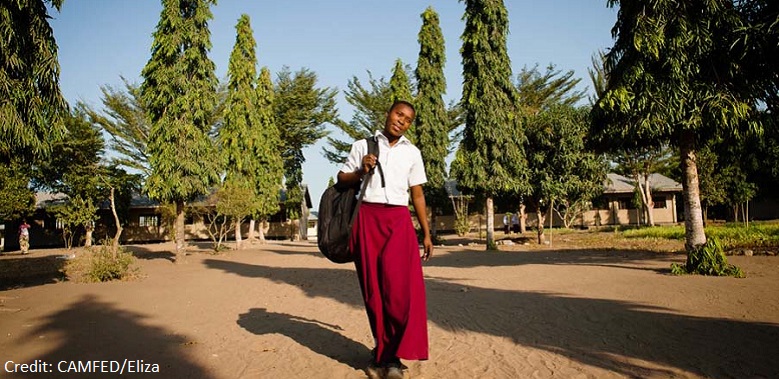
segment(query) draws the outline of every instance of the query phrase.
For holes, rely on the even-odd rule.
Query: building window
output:
[[[55,230],[64,230],[65,224],[64,226],[64,222],[60,219],[59,218],[55,219]]]
[[[159,216],[157,215],[143,215],[139,216],[139,226],[144,227],[155,227],[159,226]]]
[[[633,204],[633,200],[630,198],[622,198],[624,199],[619,199],[619,209],[636,209],[635,205]]]
[[[657,209],[662,209],[667,208],[667,201],[665,197],[653,197],[652,200],[654,204],[654,208]]]

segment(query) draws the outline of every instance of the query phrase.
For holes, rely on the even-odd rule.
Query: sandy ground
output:
[[[484,252],[484,246],[451,239],[425,267],[428,302],[431,360],[423,362],[405,362],[410,378],[778,378],[779,366],[779,256],[733,256],[728,259],[746,272],[746,279],[669,275],[669,264],[684,261],[678,243],[647,240],[593,242],[580,235],[556,236],[552,246],[524,245],[502,246],[502,252]],[[5,282],[0,298],[0,378],[110,378],[117,377],[206,378],[364,378],[372,341],[352,265],[336,265],[321,257],[312,243],[273,242],[215,255],[196,248],[183,264],[171,263],[170,244],[132,246],[142,277],[132,281],[86,284],[49,280],[17,289]],[[117,361],[103,368],[110,371],[127,360],[160,373],[61,373],[57,370],[72,368],[71,361]],[[18,264],[20,260],[53,259],[62,250],[34,250],[30,256],[3,255],[0,265]],[[36,363],[44,363],[52,373],[7,373],[14,363]]]

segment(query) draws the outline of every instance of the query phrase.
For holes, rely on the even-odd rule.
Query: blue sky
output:
[[[220,0],[212,9],[214,17],[210,24],[212,48],[209,56],[215,63],[217,76],[225,79],[229,55],[235,41],[235,24],[243,12],[250,16],[257,47],[258,67],[267,66],[275,74],[285,65],[295,71],[305,67],[318,74],[319,86],[345,90],[349,79],[356,75],[363,82],[367,81],[369,71],[376,77],[389,78],[396,58],[415,68],[419,48],[417,38],[421,23],[420,14],[430,5],[438,12],[446,46],[447,61],[445,71],[448,88],[445,101],[460,99],[462,86],[462,72],[460,51],[463,26],[464,3],[454,0],[336,0],[330,1],[310,0],[267,1],[263,0]],[[101,110],[101,86],[122,87],[121,77],[140,84],[140,73],[150,57],[152,38],[162,7],[158,0],[66,0],[60,12],[52,11],[51,24],[58,44],[61,69],[60,83],[64,95],[72,105],[81,100]],[[545,1],[505,0],[510,20],[507,45],[515,77],[522,67],[538,64],[542,69],[551,62],[563,71],[574,70],[576,77],[582,78],[581,88],[590,87],[587,70],[591,65],[591,57],[598,50],[607,50],[613,43],[610,32],[616,20],[616,9],[607,8],[605,0],[549,0]],[[335,175],[340,166],[331,164],[322,156],[322,142],[305,149],[304,180],[309,186],[315,207],[330,177]],[[339,115],[346,120],[351,119],[352,110],[340,91],[338,98]],[[334,127],[328,126],[337,138],[344,138]]]

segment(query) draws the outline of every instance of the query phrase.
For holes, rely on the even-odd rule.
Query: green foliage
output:
[[[352,118],[349,122],[339,119],[334,120],[334,125],[349,137],[346,141],[336,139],[332,137],[327,137],[327,141],[330,148],[323,148],[323,153],[330,163],[342,164],[346,159],[353,141],[363,139],[371,136],[378,130],[383,129],[387,111],[392,103],[392,92],[388,82],[383,77],[376,79],[368,70],[368,86],[363,85],[355,75],[347,84],[347,89],[344,94],[346,100],[354,109]]]
[[[276,212],[278,208],[277,196],[282,180],[281,140],[273,118],[273,89],[268,69],[263,68],[260,77],[256,78],[256,69],[255,44],[248,15],[242,15],[236,26],[237,36],[228,69],[229,82],[224,121],[218,132],[220,155],[224,162],[225,172],[223,187],[232,191],[242,189],[246,196],[243,211],[236,219],[242,219],[248,215],[256,215],[262,218]]]
[[[208,22],[213,16],[208,6],[216,2],[212,0],[163,0],[163,8],[157,28],[153,34],[152,55],[142,72],[141,98],[148,113],[151,125],[147,147],[151,172],[145,184],[149,196],[157,201],[183,203],[207,192],[218,179],[219,169],[219,159],[208,159],[214,156],[214,147],[209,136],[215,117],[217,80],[215,74],[215,64],[207,57],[211,46]]]
[[[138,269],[134,267],[135,259],[132,254],[125,251],[120,247],[118,251],[114,252],[108,240],[97,249],[79,254],[74,258],[68,261],[64,269],[65,274],[69,280],[76,282],[91,282],[93,283],[127,279],[137,275]]]
[[[511,66],[507,51],[506,42],[508,31],[508,14],[502,1],[465,0],[465,29],[462,35],[463,90],[462,98],[465,126],[463,137],[451,167],[451,175],[456,178],[460,187],[484,193],[488,198],[500,193],[523,193],[527,187],[527,167],[524,149],[525,137],[521,122],[517,91],[512,82]]]
[[[698,147],[713,139],[730,136],[741,137],[760,131],[761,127],[754,117],[758,96],[741,66],[750,64],[744,60],[749,54],[741,52],[739,32],[746,24],[731,0],[695,0],[647,2],[608,0],[609,7],[619,4],[620,9],[613,33],[617,41],[606,56],[605,68],[608,86],[593,107],[594,139],[608,149],[630,148],[640,146],[660,146],[667,143],[680,148],[687,219],[687,246],[691,250],[705,241],[698,189],[698,175],[695,158]]]
[[[282,144],[280,135],[274,115],[274,91],[270,71],[264,66],[260,73],[256,89],[257,93],[257,108],[259,115],[259,124],[256,131],[255,150],[257,154],[257,170],[254,177],[256,208],[252,215],[261,219],[265,219],[279,211],[278,196],[284,174],[283,161],[280,151]]]
[[[99,175],[102,169],[99,165],[104,149],[104,143],[100,129],[89,121],[84,105],[79,105],[71,114],[65,115],[64,122],[67,132],[62,139],[52,144],[52,153],[48,158],[39,160],[34,173],[34,182],[36,187],[48,189],[54,192],[60,192],[72,197],[80,197],[91,200],[95,203],[103,199],[99,186]]]
[[[116,155],[112,160],[115,164],[141,172],[145,178],[150,174],[149,159],[147,151],[147,143],[150,131],[150,124],[147,111],[143,105],[139,85],[128,82],[125,78],[121,78],[125,84],[123,89],[106,86],[101,87],[102,95],[103,110],[99,112],[86,105],[85,108],[91,122],[98,125],[111,136],[109,147]]]
[[[0,164],[0,221],[18,219],[33,213],[35,207],[35,194],[29,187],[30,177],[29,168],[15,160],[11,160],[8,164]]]
[[[72,248],[74,238],[79,229],[85,229],[91,225],[98,217],[96,213],[98,207],[88,198],[84,198],[80,196],[76,196],[68,199],[67,203],[51,206],[49,209],[63,225],[62,237],[65,243],[67,249]]]
[[[526,129],[527,139],[528,164],[530,171],[529,181],[531,190],[526,194],[533,203],[558,204],[557,211],[569,222],[585,209],[584,204],[601,193],[607,170],[606,162],[600,156],[588,151],[584,142],[589,129],[588,110],[565,105],[553,105],[535,115],[529,116]]]
[[[63,0],[30,0],[26,1],[0,1],[0,24],[2,28],[0,43],[0,164],[7,164],[13,155],[20,161],[31,163],[49,154],[51,144],[66,132],[60,118],[67,112],[68,106],[59,87],[60,69],[57,54],[57,47],[53,32],[48,21],[49,17],[47,3],[59,11]]]
[[[684,266],[677,264],[672,264],[671,268],[673,275],[694,274],[717,276],[733,276],[739,278],[745,277],[743,271],[736,266],[728,264],[722,246],[717,238],[710,237],[705,245],[699,246],[694,249],[688,254],[686,263]]]
[[[750,223],[749,228],[740,223],[735,223],[722,226],[707,226],[705,231],[709,237],[718,239],[723,248],[727,251],[742,248],[775,248],[779,246],[779,224],[773,223]],[[685,236],[684,226],[663,226],[661,227],[655,227],[626,230],[621,233],[625,238],[647,238],[670,239],[682,240]]]
[[[584,91],[575,91],[575,87],[580,83],[581,79],[573,77],[574,71],[570,70],[563,74],[559,69],[558,71],[553,63],[546,67],[546,72],[542,74],[538,69],[538,64],[532,68],[523,67],[518,76],[517,85],[519,99],[523,112],[527,115],[534,115],[555,105],[562,105],[575,106],[580,100],[584,98]]]
[[[317,76],[314,72],[304,68],[292,74],[286,66],[278,75],[275,88],[274,109],[275,120],[280,134],[283,148],[282,155],[284,166],[285,187],[290,191],[287,199],[300,205],[303,196],[293,190],[301,185],[303,177],[302,166],[305,161],[303,153],[304,148],[313,144],[327,135],[324,124],[334,122],[336,117],[335,98],[337,92],[333,88],[316,88]]]
[[[428,7],[421,15],[423,23],[418,36],[420,47],[415,75],[417,84],[417,94],[415,102],[416,116],[413,140],[421,152],[428,181],[424,187],[427,203],[432,207],[440,208],[446,206],[448,199],[444,186],[447,175],[446,170],[446,161],[451,143],[449,136],[450,126],[452,121],[444,103],[443,96],[446,92],[446,81],[444,73],[445,58],[445,47],[443,35],[439,23],[439,17],[432,7]]]

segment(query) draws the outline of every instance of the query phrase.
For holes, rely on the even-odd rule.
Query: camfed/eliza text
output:
[[[6,361],[4,365],[5,372],[10,373],[49,373],[53,372],[68,373],[115,373],[119,374],[130,373],[160,373],[159,364],[153,363],[147,363],[142,360],[135,360],[125,359],[121,361],[113,360],[98,360],[82,361],[78,360],[60,361],[55,364],[46,362],[41,360],[36,360],[31,363],[17,363],[13,361]]]

